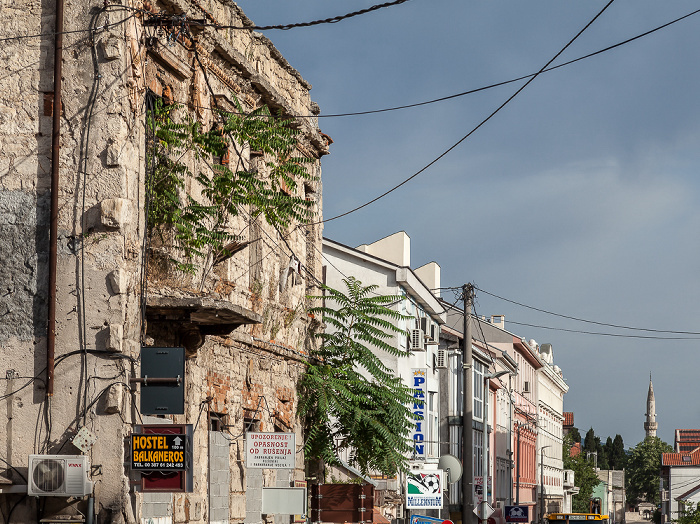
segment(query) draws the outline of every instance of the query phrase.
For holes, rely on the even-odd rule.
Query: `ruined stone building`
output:
[[[321,157],[328,153],[329,138],[320,132],[307,83],[230,0],[82,1],[7,0],[0,11],[3,71],[0,78],[0,386],[0,508],[5,522],[32,522],[58,515],[86,516],[86,522],[262,522],[261,487],[290,486],[305,479],[302,433],[296,416],[297,380],[303,372],[314,322],[305,312],[308,294],[316,294],[321,275]],[[310,216],[277,223],[255,203],[240,204],[211,230],[201,229],[198,236],[229,234],[226,249],[201,248],[201,258],[173,251],[172,237],[155,235],[147,218],[154,209],[156,146],[168,141],[147,124],[157,109],[169,108],[189,130],[225,130],[231,119],[264,107],[293,119],[287,127],[296,130],[294,148],[284,160],[298,166],[301,158],[308,177],[280,180],[275,191],[309,203]],[[170,190],[194,211],[203,211],[208,193],[197,173],[213,173],[222,166],[269,182],[275,159],[260,145],[239,139],[213,156],[201,141],[170,161],[194,174]],[[189,424],[190,472],[142,472],[129,469],[131,436],[153,422],[172,427],[176,437]],[[249,430],[296,434],[295,466],[286,470],[246,469],[243,434]],[[176,368],[180,359],[184,375],[160,387],[164,393],[147,415],[142,412],[142,391],[151,388],[143,370],[150,358],[151,377],[158,376],[159,361]],[[29,455],[79,457],[49,468],[30,464]],[[184,390],[182,410],[158,405],[175,403]],[[57,483],[59,496],[52,496],[46,477]],[[188,274],[175,260],[194,263]],[[62,493],[62,481],[73,481]]]

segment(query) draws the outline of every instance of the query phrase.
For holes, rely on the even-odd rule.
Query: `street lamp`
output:
[[[551,445],[541,446],[541,458],[540,487],[540,503],[541,513],[540,518],[542,523],[544,524],[544,513],[545,515],[544,508],[544,464],[543,460],[544,454],[544,449],[552,447]]]
[[[485,524],[487,520],[485,508],[488,503],[487,497],[488,491],[488,404],[488,384],[490,379],[498,378],[511,372],[507,371],[500,371],[498,372],[484,374],[483,379],[484,381],[483,386],[484,390],[483,399],[484,404],[483,415],[483,444],[482,467],[482,498],[480,515],[482,516],[482,520]]]

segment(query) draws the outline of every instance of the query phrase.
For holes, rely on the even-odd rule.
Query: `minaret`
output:
[[[650,380],[648,393],[647,400],[647,405],[646,420],[644,426],[646,433],[646,437],[656,437],[656,433],[658,425],[655,419],[656,418],[655,407],[655,400],[652,382],[650,372]]]

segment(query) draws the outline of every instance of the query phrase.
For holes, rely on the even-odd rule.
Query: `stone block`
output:
[[[100,42],[104,56],[105,60],[114,60],[119,58],[123,54],[122,43],[115,35],[109,34]]]
[[[122,229],[129,224],[131,217],[131,204],[129,200],[120,198],[104,199],[100,205],[100,221],[101,225],[108,229]]]
[[[110,141],[106,149],[106,165],[109,167],[120,166],[121,146],[117,143],[110,140]]]
[[[106,345],[106,349],[110,351],[119,352],[123,352],[123,326],[120,324],[110,324],[107,329]]]
[[[110,289],[113,294],[123,294],[127,293],[129,284],[129,274],[125,271],[121,269],[117,269],[108,274],[108,281]]]
[[[113,414],[114,413],[121,413],[123,408],[123,385],[120,383],[111,386],[106,397],[105,412]]]

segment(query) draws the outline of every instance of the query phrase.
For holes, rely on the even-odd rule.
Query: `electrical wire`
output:
[[[419,107],[450,100],[528,79],[538,74],[532,73],[515,78],[445,96],[414,103],[371,110],[365,110],[350,112],[310,115],[295,114],[286,116],[283,118],[305,118],[309,119],[320,118],[334,118],[375,114]],[[699,9],[652,29],[617,43],[579,57],[545,69],[541,73],[549,72],[598,55],[617,48],[642,38],[699,13]],[[193,108],[208,111],[212,111],[211,107],[200,106],[191,104]],[[219,110],[220,112],[231,115],[242,115],[243,113],[232,111]]]
[[[366,115],[400,110],[418,107],[449,100],[487,90],[523,80],[533,77],[539,73],[533,73],[512,79],[449,95],[425,101],[373,110],[368,110],[353,112],[330,114],[308,115],[294,115],[298,118],[331,118]],[[700,9],[694,11],[655,28],[594,52],[579,57],[545,69],[541,72],[546,73],[598,55],[622,46],[642,38],[699,13]]]
[[[370,7],[342,15],[306,22],[276,25],[258,26],[253,25],[247,26],[220,25],[216,24],[202,24],[206,26],[214,27],[218,29],[251,30],[252,31],[279,30],[286,30],[303,27],[309,27],[324,24],[331,24],[339,22],[343,20],[372,12],[383,8],[390,7],[405,3],[410,0],[396,0],[386,3],[374,5]]]
[[[638,331],[684,335],[700,335],[700,332],[690,331],[685,331],[663,330],[657,329],[632,327],[623,325],[599,322],[557,313],[532,306],[503,297],[476,287],[474,288],[479,291],[498,299],[529,309],[554,316],[567,319],[601,326]]]
[[[110,8],[114,8],[117,10],[130,10],[139,12],[133,14],[128,17],[113,23],[108,23],[102,26],[97,27],[93,29],[89,27],[88,28],[56,32],[51,32],[39,33],[28,35],[17,35],[9,37],[0,38],[0,43],[16,40],[18,41],[28,39],[47,37],[54,37],[58,35],[67,35],[81,33],[86,33],[94,31],[106,31],[118,26],[134,17],[139,13],[151,14],[150,12],[140,9],[127,6],[109,4],[106,6],[101,8],[102,11],[107,10]]]
[[[529,78],[526,82],[476,126],[460,139],[437,157],[415,173],[383,193],[367,202],[348,211],[322,221],[326,223],[347,216],[368,206],[388,195],[418,176],[439,161],[466,140],[498,113],[526,88],[532,82],[553,62],[610,7],[615,0],[610,0],[577,34],[546,63],[540,70]]]
[[[613,333],[587,331],[553,327],[547,326],[523,323],[510,320],[508,322],[511,324],[542,329],[567,332],[581,334],[603,336],[620,338],[641,339],[664,340],[700,340],[700,337],[694,337],[688,336],[684,337],[664,336],[642,335],[637,335]]]

